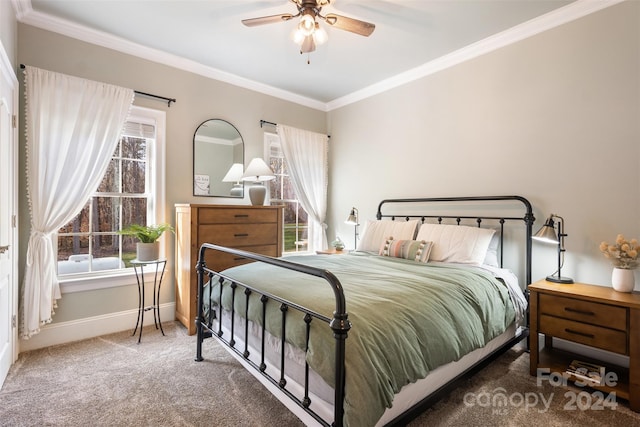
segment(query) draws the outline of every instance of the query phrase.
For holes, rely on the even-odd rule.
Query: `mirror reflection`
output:
[[[244,197],[244,188],[241,178],[244,168],[244,143],[239,131],[229,122],[219,119],[210,119],[199,125],[194,134],[193,163],[194,187],[194,195],[199,196],[230,197]]]

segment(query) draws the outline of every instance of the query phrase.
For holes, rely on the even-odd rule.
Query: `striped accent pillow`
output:
[[[415,240],[394,240],[393,237],[388,237],[382,245],[379,252],[379,255],[407,259],[423,263],[428,262],[433,243],[423,240],[419,241]]]

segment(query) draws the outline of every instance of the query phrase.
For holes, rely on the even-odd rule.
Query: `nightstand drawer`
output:
[[[542,294],[539,297],[540,310],[541,314],[545,314],[595,325],[604,325],[608,328],[626,331],[627,325],[627,309],[623,307],[608,305],[576,299]]]
[[[539,332],[544,334],[595,347],[621,354],[628,354],[627,349],[627,336],[625,332],[588,324],[547,315],[541,314],[539,317]]]

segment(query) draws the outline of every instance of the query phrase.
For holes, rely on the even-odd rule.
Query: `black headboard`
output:
[[[504,224],[508,221],[522,221],[525,225],[525,287],[531,283],[531,273],[532,229],[535,219],[530,202],[522,196],[471,196],[469,197],[443,197],[425,198],[391,199],[382,200],[379,204],[376,216],[378,220],[383,218],[411,220],[409,219],[418,219],[423,223],[430,219],[435,219],[439,224],[446,220],[452,220],[459,225],[463,220],[474,221],[479,228],[484,221],[490,220],[498,224],[499,230],[500,245],[499,260],[501,266],[503,259],[503,250]],[[428,210],[428,206],[419,205],[431,203],[446,204],[448,213],[457,207],[465,211],[463,215],[453,214],[443,214],[437,213],[438,209],[433,209],[437,212],[425,212],[421,210]],[[513,215],[513,202],[522,203],[524,207],[523,216],[518,216],[494,215],[505,202],[510,206],[509,213]],[[489,215],[473,213],[474,206],[490,207]],[[389,207],[394,204],[393,214],[383,213],[383,207]],[[419,206],[420,212],[415,211],[408,206]],[[405,209],[405,213],[398,213]]]

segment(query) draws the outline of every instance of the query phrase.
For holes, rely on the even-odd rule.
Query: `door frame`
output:
[[[11,111],[12,123],[10,127],[9,166],[10,170],[7,188],[0,188],[0,191],[9,191],[9,212],[11,212],[9,244],[10,258],[10,280],[9,289],[10,307],[9,320],[11,324],[9,341],[12,365],[17,360],[19,351],[18,332],[18,297],[19,293],[18,280],[18,259],[19,251],[17,234],[18,230],[18,136],[18,103],[19,83],[14,69],[0,40],[0,85],[7,86],[7,93],[11,93]],[[4,381],[3,376],[0,380],[1,387]]]

